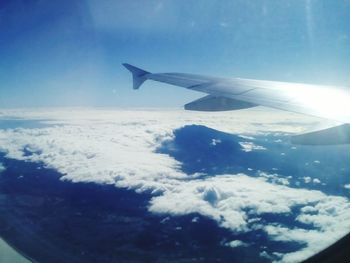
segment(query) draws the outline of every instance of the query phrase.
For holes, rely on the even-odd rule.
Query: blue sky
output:
[[[130,74],[121,66],[121,62],[128,62],[154,72],[186,72],[228,77],[241,77],[350,86],[350,1],[286,0],[282,1],[272,0],[251,1],[241,0],[204,0],[200,1],[188,0],[172,1],[168,0],[132,1],[92,0],[84,1],[1,0],[0,8],[0,107],[94,106],[121,107],[179,107],[202,94],[165,85],[149,82],[139,91],[131,90]]]

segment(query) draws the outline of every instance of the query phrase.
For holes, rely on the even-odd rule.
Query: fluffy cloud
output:
[[[349,221],[350,219],[350,206],[349,201],[345,198],[334,196],[327,196],[321,193],[320,199],[311,205],[302,206],[301,213],[297,216],[296,221],[316,227],[314,229],[310,230],[299,228],[293,228],[291,229],[277,224],[273,225],[268,225],[264,227],[265,230],[273,240],[282,241],[293,241],[306,245],[305,248],[295,252],[285,254],[282,256],[283,262],[299,262],[307,258],[320,251],[320,247],[326,247],[338,240],[347,232],[350,227]]]
[[[201,113],[172,110],[165,111],[149,110],[79,110],[69,109],[21,111],[2,110],[0,114],[3,118],[41,119],[53,126],[37,129],[20,129],[0,130],[0,151],[5,152],[8,157],[37,162],[42,162],[48,167],[54,168],[64,175],[61,179],[76,182],[92,182],[129,188],[139,192],[149,191],[155,194],[149,205],[149,212],[179,215],[198,213],[216,220],[219,225],[232,231],[245,233],[257,229],[263,229],[272,239],[282,241],[293,241],[305,244],[304,249],[287,254],[274,253],[283,261],[299,261],[332,243],[350,228],[350,203],[346,198],[326,195],[322,192],[288,187],[289,181],[275,174],[267,174],[254,178],[241,174],[222,175],[204,179],[196,174],[190,176],[181,171],[181,164],[170,156],[155,152],[163,141],[173,138],[173,130],[188,124],[204,125],[226,132],[243,134],[241,146],[252,151],[264,150],[257,145],[244,142],[244,136],[253,136],[257,134],[299,132],[314,123],[314,119],[307,118],[292,114],[283,114],[258,108],[253,113],[248,111],[221,113]],[[276,224],[262,225],[260,217],[267,213],[280,214],[295,217],[295,221],[311,226],[312,230],[297,228],[290,229],[286,226]],[[301,208],[298,215],[293,215],[292,210],[297,207]],[[239,242],[232,242],[233,246],[237,246]],[[214,145],[221,141],[213,141]]]
[[[161,213],[168,213],[176,215],[181,215],[191,213],[198,213],[210,217],[218,222],[221,226],[237,232],[246,232],[261,227],[274,241],[297,242],[305,245],[304,249],[291,253],[283,255],[282,260],[288,262],[297,262],[308,257],[337,240],[350,228],[350,203],[346,198],[334,196],[328,196],[318,191],[291,188],[266,182],[263,178],[252,178],[245,175],[231,175],[219,176],[202,180],[194,180],[184,183],[160,196],[154,197],[151,202],[150,211]],[[249,219],[258,217],[266,213],[281,214],[288,214],[293,217],[291,210],[296,207],[301,207],[300,211],[295,220],[316,228],[312,230],[300,228],[291,229],[280,225],[273,225],[261,226],[259,221],[251,223]]]

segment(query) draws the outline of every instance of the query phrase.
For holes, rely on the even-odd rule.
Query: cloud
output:
[[[297,262],[317,252],[321,249],[331,244],[342,236],[350,226],[350,203],[346,198],[326,195],[321,192],[303,189],[296,189],[269,183],[262,178],[252,178],[242,174],[230,175],[220,176],[203,180],[194,180],[184,183],[160,196],[154,197],[151,202],[150,211],[176,215],[182,215],[192,213],[199,213],[215,220],[222,226],[236,232],[249,232],[259,227],[261,223],[257,219],[250,223],[249,219],[258,217],[268,213],[288,215],[301,223],[314,227],[313,229],[295,228],[290,228],[280,225],[271,225],[263,226],[263,230],[274,240],[286,242],[296,242],[305,245],[304,249],[291,253],[287,253],[282,257],[282,261]],[[301,207],[300,211],[297,216],[293,215],[291,210],[296,207]]]
[[[4,171],[5,169],[5,168],[1,162],[0,164],[0,173]]]
[[[312,178],[308,176],[307,177],[303,177],[305,183],[310,183],[312,180]]]
[[[174,138],[174,130],[189,124],[203,125],[226,132],[252,136],[274,132],[281,134],[303,131],[311,119],[302,116],[257,108],[252,112],[207,113],[187,112],[175,110],[132,110],[59,109],[43,110],[1,110],[0,115],[4,118],[41,119],[52,126],[41,128],[0,130],[0,151],[5,152],[8,157],[35,162],[42,162],[48,167],[54,168],[63,174],[62,180],[68,180],[72,182],[92,182],[133,189],[138,192],[147,191],[155,194],[149,204],[149,211],[167,216],[172,215],[200,214],[214,220],[222,227],[238,233],[246,233],[261,229],[272,239],[283,242],[292,241],[304,244],[305,248],[294,252],[280,255],[281,260],[288,261],[303,259],[330,244],[343,235],[350,228],[350,204],[347,198],[327,195],[319,191],[290,188],[288,179],[275,174],[261,173],[255,178],[242,174],[227,174],[211,177],[200,177],[196,174],[188,175],[181,170],[181,163],[166,154],[157,153],[156,149],[165,141]],[[266,214],[285,215],[311,228],[296,227],[290,228],[286,225],[278,224],[263,225],[261,218]],[[249,150],[263,150],[254,144],[249,144]],[[223,142],[217,141],[210,141],[214,146]],[[232,246],[243,245],[233,240]],[[299,208],[297,215],[292,212]],[[275,259],[278,252],[272,255]],[[289,120],[293,125],[288,125]]]
[[[239,143],[242,147],[242,150],[246,152],[256,151],[257,150],[266,150],[266,148],[262,146],[254,144],[253,142],[241,142]]]
[[[314,184],[320,184],[321,182],[318,178],[314,178],[313,181]]]
[[[261,172],[261,171],[257,174],[261,177],[266,179],[266,181],[275,184],[288,185],[290,184],[289,179],[293,178],[291,176],[285,177],[280,176],[280,175],[275,173],[271,174],[272,173]],[[276,169],[271,169],[274,170]]]
[[[240,240],[234,240],[232,241],[231,241],[225,244],[227,246],[229,246],[233,248],[240,247],[246,247],[250,245]]]
[[[350,218],[350,203],[346,198],[321,194],[320,198],[314,203],[310,202],[310,203],[301,208],[300,214],[296,217],[296,221],[315,227],[314,229],[291,228],[277,224],[265,226],[264,229],[272,239],[278,241],[297,242],[301,244],[305,244],[304,248],[298,251],[284,254],[282,258],[282,262],[299,262],[307,258],[320,251],[320,248],[324,248],[332,244],[346,234],[350,226],[349,222]]]

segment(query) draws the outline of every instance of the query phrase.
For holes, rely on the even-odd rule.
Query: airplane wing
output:
[[[298,135],[292,138],[292,143],[317,145],[324,144],[339,144],[350,143],[350,109],[350,88],[330,86],[312,85],[306,84],[235,78],[229,79],[189,74],[179,73],[151,73],[126,63],[122,64],[132,73],[133,79],[133,88],[138,89],[145,80],[153,80],[205,93],[208,95],[185,105],[185,110],[210,111],[236,110],[253,107],[259,105],[287,111],[305,114],[341,122],[345,124],[319,131]]]

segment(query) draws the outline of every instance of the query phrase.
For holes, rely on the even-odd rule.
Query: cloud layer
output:
[[[52,126],[42,128],[24,129],[23,128],[0,130],[0,151],[5,152],[8,157],[27,161],[42,162],[48,167],[54,168],[63,174],[62,180],[68,180],[74,182],[92,182],[133,189],[138,192],[147,191],[155,194],[149,205],[149,211],[162,214],[179,215],[198,213],[213,219],[222,227],[238,233],[246,233],[258,230],[264,231],[271,240],[286,242],[296,242],[303,245],[302,249],[287,254],[274,253],[273,257],[286,262],[297,262],[311,255],[337,240],[350,229],[350,202],[344,197],[326,195],[319,191],[288,187],[288,179],[264,173],[257,177],[250,177],[244,174],[230,174],[208,177],[198,174],[188,175],[181,170],[181,163],[166,154],[157,153],[156,149],[165,141],[170,140],[174,137],[173,131],[188,124],[199,124],[227,132],[243,134],[241,145],[243,151],[269,151],[243,139],[246,137],[258,134],[300,132],[316,120],[292,114],[284,114],[259,108],[250,112],[246,111],[225,113],[197,113],[172,110],[165,111],[149,110],[76,110],[60,109],[48,111],[39,110],[27,111],[0,111],[1,118],[41,119]],[[267,214],[284,215],[290,217],[298,226],[293,227],[277,222],[265,222],[262,217]],[[225,244],[233,247],[250,245],[238,240]],[[222,142],[214,139],[211,143],[215,146]],[[262,256],[269,256],[266,251],[262,251]]]

